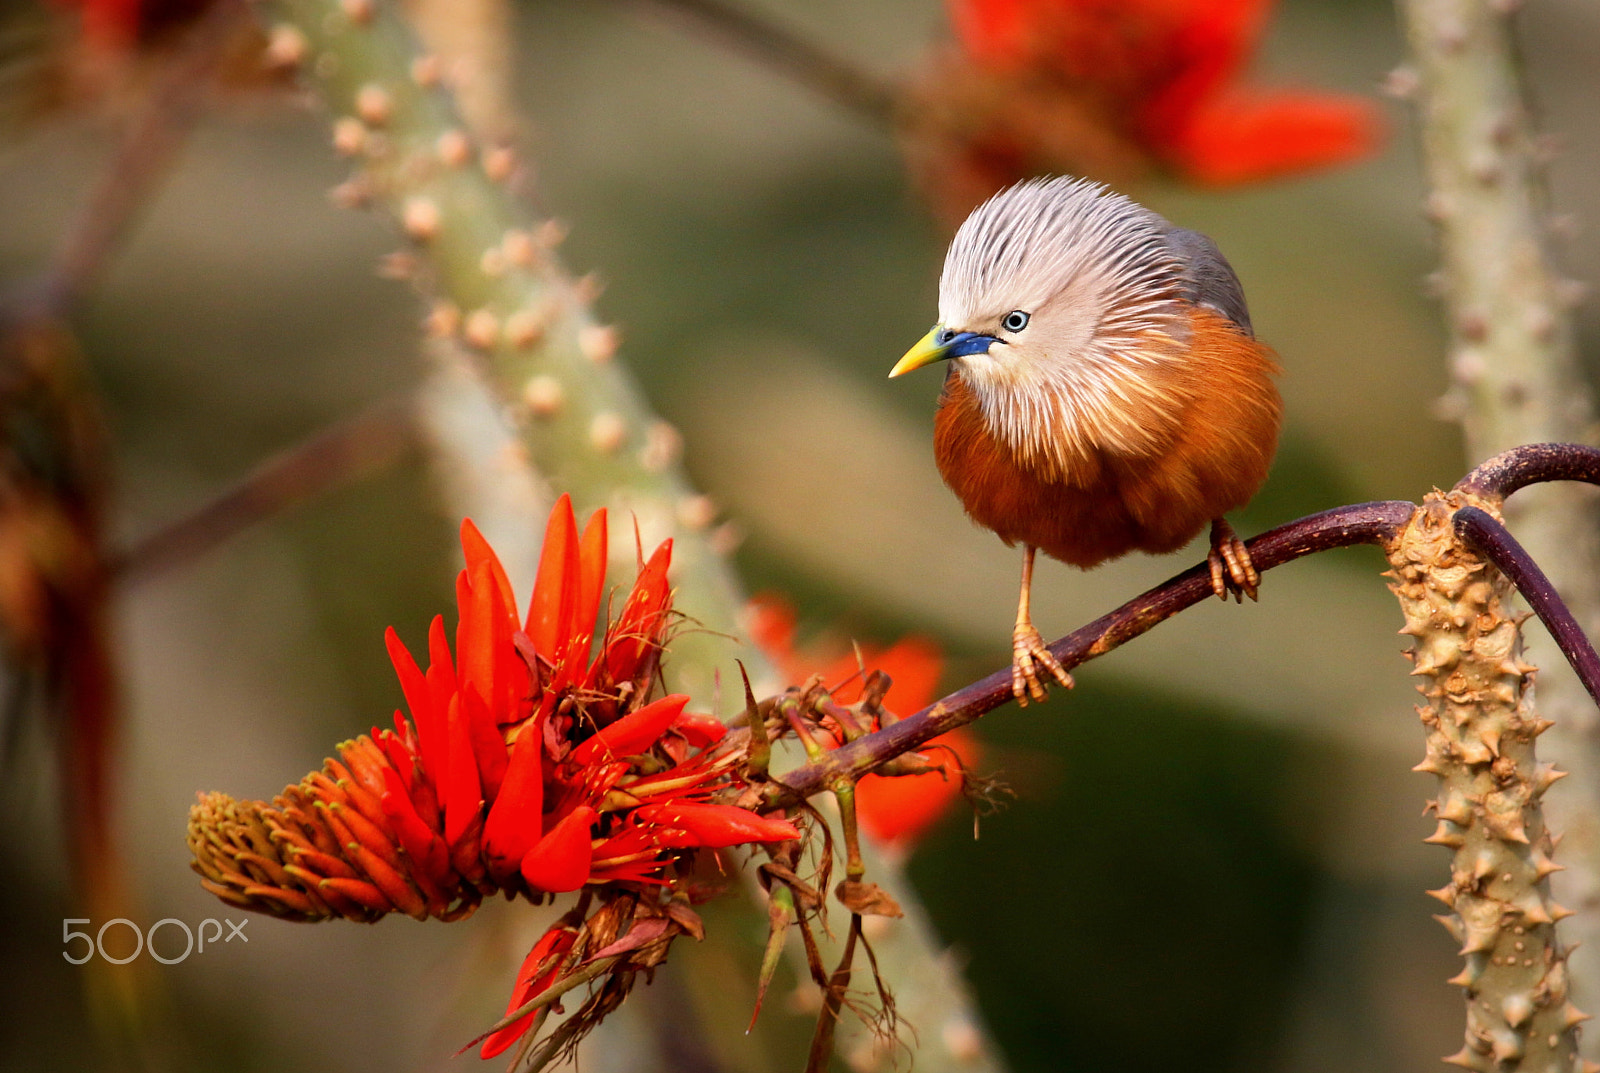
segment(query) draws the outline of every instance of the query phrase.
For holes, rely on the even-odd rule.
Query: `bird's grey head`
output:
[[[1183,264],[1167,240],[1173,227],[1162,217],[1098,183],[1063,177],[1023,182],[996,195],[973,212],[957,232],[947,255],[940,283],[939,322],[947,332],[992,335],[1000,344],[991,347],[993,360],[1004,362],[1013,347],[1035,358],[1069,361],[1091,347],[1097,337],[1110,339],[1152,330],[1180,336],[1187,326],[1180,307],[1185,288]]]
[[[891,371],[891,377],[945,357],[978,397],[989,425],[1017,450],[1030,454],[1058,453],[1042,441],[1043,429],[1057,429],[1067,441],[1092,438],[1131,450],[1148,438],[1138,425],[1170,393],[1173,378],[1153,374],[1182,361],[1190,335],[1195,302],[1218,309],[1249,331],[1235,277],[1208,238],[1175,227],[1161,216],[1095,182],[1061,177],[1022,182],[990,198],[962,224],[947,254],[939,289],[939,324]]]

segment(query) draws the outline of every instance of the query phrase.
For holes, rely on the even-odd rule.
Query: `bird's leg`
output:
[[[1211,524],[1208,559],[1212,590],[1225,602],[1231,592],[1240,603],[1246,595],[1257,601],[1260,576],[1253,563],[1246,547],[1226,520],[1218,516]]]
[[[1074,681],[1057,659],[1049,651],[1030,618],[1030,598],[1032,574],[1036,549],[1031,545],[1025,545],[1018,612],[1013,634],[1012,691],[1020,706],[1027,706],[1029,698],[1041,701],[1047,697],[1046,685],[1039,680],[1039,669],[1046,670],[1062,687],[1071,688]]]

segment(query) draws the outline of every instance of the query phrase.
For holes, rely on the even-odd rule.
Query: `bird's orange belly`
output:
[[[992,530],[1009,545],[1022,541],[1065,563],[1087,568],[1131,551],[1168,552],[1188,542],[1213,515],[1179,519],[1159,536],[1132,516],[1124,502],[1117,479],[1110,474],[1085,487],[1041,480],[1012,462],[1005,451],[991,444],[970,444],[970,449],[939,456],[941,474],[976,522]],[[1183,535],[1173,540],[1170,529],[1183,530]]]
[[[1265,480],[1277,446],[1282,404],[1273,381],[1277,366],[1270,351],[1245,335],[1204,324],[1206,351],[1194,355],[1205,376],[1203,389],[1192,394],[1169,441],[1147,455],[1128,459],[1107,451],[1090,456],[1066,476],[1046,476],[990,433],[972,389],[958,373],[949,377],[936,419],[935,454],[942,475],[974,520],[997,533],[1006,543],[1024,542],[1068,564],[1088,568],[1131,551],[1170,553],[1192,540],[1211,520],[1246,504]]]

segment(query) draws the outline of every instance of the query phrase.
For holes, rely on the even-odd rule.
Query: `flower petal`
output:
[[[690,698],[679,694],[666,696],[615,721],[575,748],[568,757],[571,763],[585,768],[597,759],[610,760],[642,753],[654,744],[677,720]]]
[[[451,700],[447,715],[449,750],[446,774],[441,787],[445,820],[445,838],[450,847],[456,847],[471,825],[472,820],[479,816],[483,801],[477,762],[473,751],[466,715],[458,695]]]
[[[492,548],[471,520],[463,519],[461,530],[461,539],[468,572],[475,575],[481,568],[486,568],[495,585],[499,604],[509,614],[511,627],[517,629],[516,601],[513,589],[503,566]]]
[[[385,633],[385,642],[415,724],[424,769],[429,778],[436,780],[443,778],[447,753],[447,743],[444,708],[440,706],[425,676],[394,630],[390,627]],[[442,617],[436,616],[434,621],[442,631]]]
[[[602,684],[634,681],[639,675],[644,656],[660,644],[664,613],[670,599],[667,575],[671,560],[672,542],[669,538],[657,548],[639,574],[621,615],[609,635],[604,649],[591,668],[586,683],[590,688]]]
[[[484,854],[498,875],[510,875],[515,873],[524,857],[540,839],[544,793],[544,774],[541,721],[525,726],[512,748],[506,773],[485,825]]]
[[[570,951],[576,939],[576,931],[563,921],[554,926],[539,939],[525,959],[517,974],[516,981],[505,1014],[510,1014],[551,986],[560,968],[560,962]],[[504,1051],[527,1031],[535,1015],[531,1013],[487,1036],[479,1051],[481,1059],[493,1058]]]
[[[484,801],[493,802],[500,790],[509,759],[509,752],[494,719],[475,686],[466,684],[460,694],[469,739],[479,776]]]
[[[674,722],[671,729],[682,735],[692,747],[703,749],[722,740],[727,732],[727,726],[711,714],[683,711]]]
[[[575,808],[552,827],[524,857],[521,866],[522,876],[533,890],[556,893],[578,890],[587,881],[592,854],[590,831],[599,814],[586,804]]]
[[[677,844],[721,848],[745,843],[780,841],[798,838],[800,833],[788,820],[776,817],[762,817],[748,810],[728,805],[702,804],[672,801],[640,806],[631,813],[640,821],[686,833],[691,839]]]
[[[531,600],[525,629],[539,655],[553,663],[558,663],[562,650],[562,640],[569,634],[578,579],[578,536],[570,496],[563,493],[553,508],[547,523],[535,585]]]
[[[937,746],[946,746],[954,752],[964,766],[970,767],[977,762],[981,750],[976,738],[963,727],[927,742],[921,749],[930,763],[945,763],[947,771],[890,777],[873,774],[863,777],[857,784],[857,813],[862,826],[881,842],[912,844],[963,796],[960,766],[950,761]]]
[[[1234,93],[1195,112],[1182,129],[1171,133],[1166,145],[1171,163],[1193,179],[1216,185],[1230,185],[1273,178],[1354,160],[1371,153],[1383,139],[1383,122],[1371,101],[1352,96],[1307,93],[1278,93],[1254,98]]]

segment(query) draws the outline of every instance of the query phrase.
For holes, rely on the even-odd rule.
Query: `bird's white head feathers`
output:
[[[1184,359],[1195,289],[1184,252],[1172,237],[1180,233],[1166,219],[1097,183],[1064,177],[1024,182],[999,193],[975,210],[959,229],[948,252],[940,283],[940,325],[948,331],[981,333],[997,339],[988,352],[953,358],[956,370],[974,390],[989,428],[1015,451],[1047,470],[1069,473],[1088,451],[1107,451],[1133,457],[1162,449],[1186,400],[1173,397],[1190,378],[1160,374]],[[1028,313],[1026,328],[1009,332],[1002,323],[1012,310]]]

